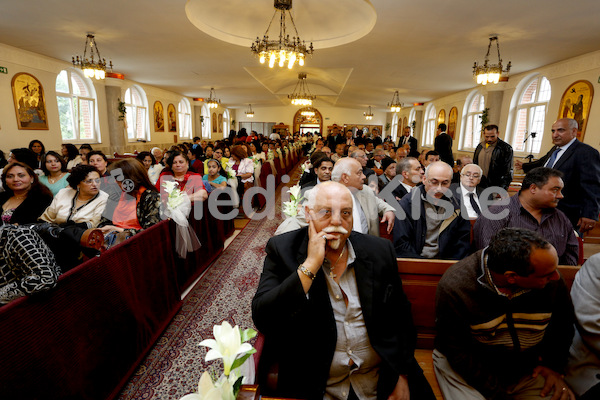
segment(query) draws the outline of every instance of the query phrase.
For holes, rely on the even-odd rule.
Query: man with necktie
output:
[[[563,118],[556,121],[552,126],[552,140],[555,146],[543,157],[537,161],[525,164],[520,161],[515,161],[515,167],[524,169],[525,174],[534,168],[542,166],[559,170],[563,173],[564,188],[562,192],[565,197],[558,203],[558,208],[566,214],[575,229],[581,233],[585,233],[593,228],[599,216],[600,210],[600,153],[592,147],[579,141],[576,137],[578,129],[578,123],[572,118]]]

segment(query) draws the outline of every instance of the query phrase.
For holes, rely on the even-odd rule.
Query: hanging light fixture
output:
[[[473,74],[478,84],[486,85],[488,83],[492,83],[497,84],[502,76],[508,77],[511,66],[510,60],[505,70],[503,69],[502,60],[500,54],[498,37],[494,36],[490,37],[487,51],[483,65],[479,65],[475,61],[473,68]],[[495,40],[497,47],[498,60],[497,64],[489,64],[489,57],[492,44]]]
[[[249,109],[245,111],[246,117],[251,118],[255,117],[254,116],[254,112],[251,107],[251,104],[249,104]]]
[[[287,64],[288,68],[291,69],[297,60],[300,66],[303,66],[306,55],[312,55],[313,51],[313,45],[311,41],[309,48],[305,42],[301,41],[290,11],[292,7],[292,0],[274,0],[275,13],[274,13],[270,23],[261,40],[257,37],[256,41],[251,45],[251,51],[258,56],[261,64],[264,64],[268,60],[268,66],[272,69],[277,62],[280,68]],[[277,13],[280,13],[279,36],[277,40],[269,40],[269,31]],[[286,10],[291,22],[295,35],[290,39],[289,34],[286,33]]]
[[[299,79],[294,90],[292,94],[288,95],[292,105],[311,106],[314,99],[316,99],[316,96],[310,94],[310,92],[306,83],[307,73],[299,73],[298,77]]]
[[[209,98],[205,101],[209,108],[217,108],[220,104],[221,103],[220,99],[217,99],[216,96],[214,88],[212,88],[210,89]]]
[[[316,113],[314,108],[309,106],[310,107],[305,107],[300,110],[300,114],[303,116],[307,117],[311,117],[315,116]]]
[[[372,120],[373,116],[373,114],[371,110],[371,106],[368,106],[368,111],[364,113],[365,119],[368,120]]]
[[[85,76],[89,78],[95,77],[96,80],[105,79],[105,77],[107,66],[105,59],[101,58],[95,39],[94,35],[88,32],[83,55],[81,58],[78,56],[72,58],[73,65],[82,69]],[[109,72],[112,72],[113,65],[111,60],[109,66]],[[89,59],[87,58],[89,46]]]
[[[391,112],[400,112],[402,105],[399,98],[399,92],[396,90],[394,93],[392,100],[387,106],[389,107]]]

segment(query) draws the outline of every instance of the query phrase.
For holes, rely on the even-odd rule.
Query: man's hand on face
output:
[[[546,397],[548,394],[553,393],[551,400],[575,400],[576,398],[572,391],[569,389],[562,376],[549,368],[542,366],[537,366],[534,370],[532,377],[536,377],[540,374],[545,380],[545,385],[540,393],[540,397]]]

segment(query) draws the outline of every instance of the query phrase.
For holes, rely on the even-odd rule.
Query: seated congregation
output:
[[[12,149],[1,173],[2,234],[5,239],[1,248],[3,276],[0,281],[0,304],[5,304],[21,296],[33,294],[55,287],[59,276],[91,258],[101,256],[104,251],[171,216],[168,211],[173,192],[167,193],[167,182],[174,182],[178,192],[183,194],[188,205],[205,202],[211,192],[222,191],[221,201],[229,199],[237,208],[245,191],[255,185],[259,185],[263,163],[269,165],[276,158],[278,168],[292,163],[293,141],[283,140],[275,141],[253,134],[213,144],[196,137],[195,143],[177,144],[164,151],[157,148],[131,156],[116,156],[112,159],[84,143],[78,151],[73,144],[64,144],[60,155],[57,151],[47,151],[40,141],[34,140],[28,148]],[[14,251],[8,254],[8,237],[16,239],[9,244]]]
[[[598,151],[590,151],[593,166],[578,175],[587,178],[573,182],[573,170],[564,171],[553,159],[528,169],[518,192],[510,197],[505,174],[498,172],[512,156],[498,139],[497,126],[486,127],[485,141],[492,142],[478,161],[488,161],[484,169],[468,157],[460,157],[460,167],[438,159],[440,152],[426,151],[420,159],[407,156],[410,147],[374,146],[370,139],[354,138],[352,143],[336,143],[334,156],[326,140],[316,139],[301,178],[302,196],[297,214],[285,219],[267,245],[264,268],[253,303],[253,320],[265,339],[259,367],[259,384],[264,395],[298,398],[433,398],[414,357],[416,337],[413,320],[422,317],[411,313],[405,290],[395,275],[406,264],[427,266],[426,260],[451,260],[435,280],[426,281],[427,293],[411,293],[411,301],[435,303],[435,324],[429,332],[433,349],[429,363],[435,368],[434,386],[445,399],[510,399],[533,398],[560,399],[596,399],[600,390],[600,362],[596,356],[599,326],[593,306],[600,293],[593,279],[586,279],[597,265],[596,255],[587,261],[570,289],[558,270],[572,273],[568,266],[581,264],[581,243],[577,240],[592,228],[588,220],[597,221],[600,210]],[[567,215],[560,206],[561,202],[580,203],[578,215]],[[570,125],[570,141],[577,143],[574,126],[570,120],[557,120],[552,129]],[[573,195],[575,185],[585,185],[587,196]],[[297,346],[309,338],[310,346]],[[573,155],[566,153],[562,165]]]

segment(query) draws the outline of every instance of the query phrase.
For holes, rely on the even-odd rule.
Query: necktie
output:
[[[475,199],[473,191],[468,194],[470,202],[470,203],[474,210],[478,216],[482,213],[481,212],[480,208]]]
[[[560,148],[556,148],[552,154],[546,165],[546,167],[551,168],[553,168],[553,166],[557,158],[558,154],[562,149]]]

